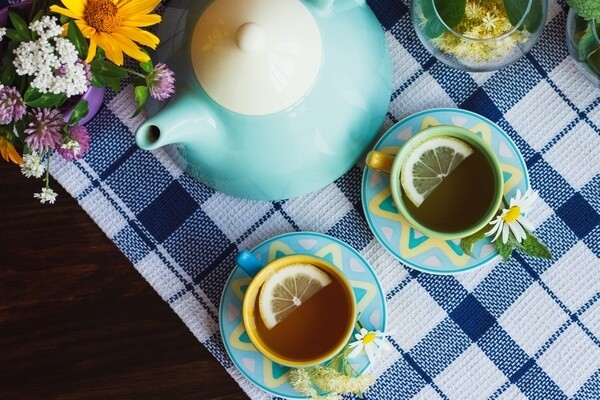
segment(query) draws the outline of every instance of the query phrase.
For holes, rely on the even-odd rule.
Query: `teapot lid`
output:
[[[200,17],[194,30],[191,45],[191,58],[194,72],[200,84],[210,97],[220,105],[232,111],[249,115],[266,115],[288,108],[302,98],[312,87],[321,67],[322,55],[322,43],[319,29],[312,14],[300,0],[214,0]]]

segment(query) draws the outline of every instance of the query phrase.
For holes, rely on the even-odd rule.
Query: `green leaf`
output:
[[[593,72],[597,74],[600,78],[600,49],[598,49],[590,55],[587,60],[588,65],[589,65]]]
[[[5,35],[12,41],[17,42],[21,42],[30,40],[30,37],[19,32],[13,29],[6,29]]]
[[[149,74],[150,73],[153,71],[153,64],[151,60],[148,60],[150,61],[140,63],[140,68],[141,66],[142,70]]]
[[[530,32],[535,32],[541,27],[543,16],[543,7],[542,0],[533,0],[529,11],[525,17],[523,24],[519,29],[525,29]],[[519,23],[527,11],[528,1],[526,0],[504,0],[504,7],[508,18],[512,25],[515,26]]]
[[[586,29],[584,34],[578,44],[578,61],[586,62],[589,57],[596,51],[600,48],[600,44],[596,39],[590,25]]]
[[[113,63],[100,59],[94,59],[90,65],[91,71],[94,75],[99,75],[105,78],[117,78],[122,79],[128,77],[128,74],[125,69],[115,65]]]
[[[80,100],[73,109],[68,122],[71,126],[76,124],[81,120],[88,115],[89,112],[88,103],[86,100]]]
[[[503,260],[503,261],[507,261],[510,257],[514,248],[514,242],[509,239],[508,243],[503,243],[502,238],[498,238],[494,243],[496,244],[496,247],[499,253]]]
[[[88,45],[87,41],[76,23],[72,19],[68,25],[68,39],[72,42],[76,49],[81,59],[85,60],[87,56],[88,52]]]
[[[24,100],[27,105],[31,107],[40,107],[47,108],[58,107],[63,104],[67,97],[63,94],[43,93],[32,87],[29,87],[26,91],[24,95]]]
[[[567,0],[568,5],[580,16],[587,20],[596,19],[600,19],[600,0]]]
[[[471,235],[461,239],[460,246],[464,253],[473,258],[473,252],[472,254],[473,247],[475,243],[481,240],[485,237],[485,233],[490,229],[487,226]]]
[[[38,10],[37,12],[31,20],[32,22],[37,21],[39,21],[44,14],[45,14],[44,10]]]
[[[16,13],[12,11],[9,11],[9,17],[11,21],[12,25],[17,33],[21,36],[26,38],[25,40],[31,40],[31,33],[24,19]]]
[[[527,232],[527,236],[526,237],[521,244],[519,250],[528,255],[539,258],[552,259],[552,254],[548,247],[538,239],[531,232]]]
[[[3,71],[1,77],[0,76],[0,81],[3,85],[8,86],[12,84],[14,80],[16,74],[14,65],[10,62],[8,65],[3,68]]]
[[[137,106],[133,116],[136,116],[143,108],[147,100],[149,91],[147,87],[148,86],[136,86],[135,89],[135,99],[137,103]]]
[[[446,30],[445,23],[448,27],[453,28],[460,23],[464,16],[466,7],[466,0],[421,0],[421,5],[424,17],[426,22],[423,30],[429,38],[436,38],[443,34]],[[435,12],[437,8],[438,13]],[[443,24],[441,20],[445,21]]]

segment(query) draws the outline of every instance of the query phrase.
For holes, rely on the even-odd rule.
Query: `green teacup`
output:
[[[496,214],[502,202],[504,183],[500,164],[493,150],[473,132],[467,129],[451,125],[441,125],[427,128],[419,132],[406,141],[396,156],[378,151],[372,151],[367,155],[366,162],[367,166],[390,174],[391,192],[397,210],[413,227],[425,235],[450,240],[464,238],[484,228]],[[427,164],[435,166],[434,161],[441,165],[449,151],[438,148],[422,155],[424,162],[409,168],[412,172],[402,171],[408,158],[415,158],[410,154],[418,147],[419,151],[424,148],[420,146],[426,142],[430,144],[444,141],[435,139],[449,137],[451,142],[457,139],[467,145],[473,151],[452,172],[442,179],[426,176],[436,168],[428,169]],[[437,179],[443,181],[426,198],[418,207],[406,196],[405,189],[401,183],[403,173],[416,178],[409,181],[427,183],[427,179]]]

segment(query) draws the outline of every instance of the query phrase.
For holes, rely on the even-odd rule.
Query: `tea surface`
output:
[[[270,330],[264,324],[258,312],[258,295],[255,306],[256,313],[255,320],[258,335],[270,350],[285,358],[298,361],[311,359],[325,354],[338,344],[348,325],[351,321],[349,300],[345,288],[335,276],[328,274],[332,281]]]
[[[455,232],[468,228],[481,220],[489,210],[495,194],[495,179],[492,167],[486,156],[473,145],[474,153],[468,157],[451,173],[431,193],[423,202],[420,207],[416,207],[404,194],[406,208],[420,223],[431,229],[443,232]]]

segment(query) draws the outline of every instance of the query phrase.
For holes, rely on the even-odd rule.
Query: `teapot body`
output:
[[[159,125],[162,134],[164,124],[175,125],[176,132],[162,144],[178,142],[177,151],[186,164],[186,170],[197,179],[218,191],[237,197],[259,200],[279,200],[303,195],[323,187],[340,177],[356,163],[371,145],[382,125],[388,108],[392,88],[390,55],[382,28],[365,2],[339,11],[334,10],[324,11],[308,1],[305,5],[313,15],[320,31],[323,52],[321,66],[313,85],[302,98],[283,110],[265,115],[246,115],[225,108],[212,99],[197,80],[190,61],[191,48],[189,43],[170,61],[177,73],[177,96],[162,113],[175,106],[177,112],[166,120],[156,121],[151,118],[145,123]],[[197,1],[190,8],[187,22],[189,31],[211,2]]]

